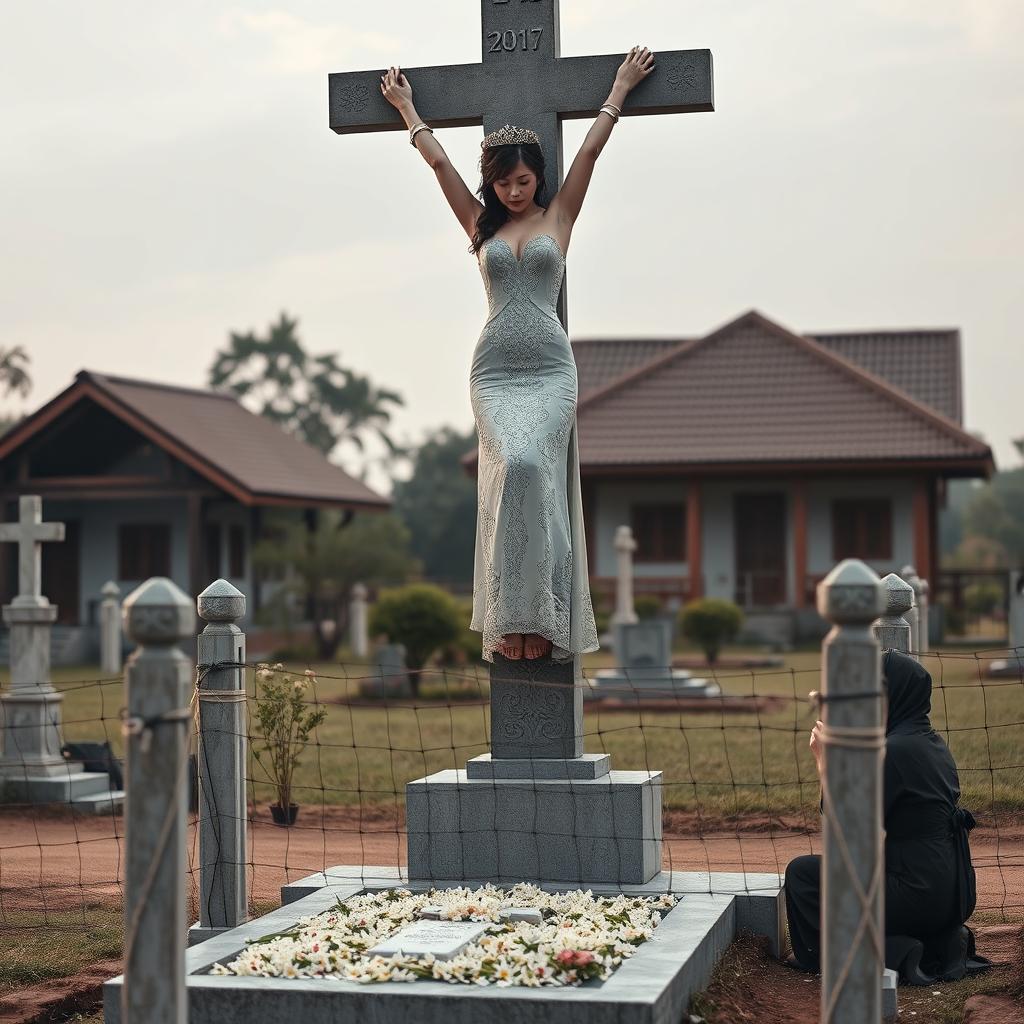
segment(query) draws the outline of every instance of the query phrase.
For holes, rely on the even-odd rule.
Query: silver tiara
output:
[[[534,144],[540,144],[540,140],[537,134],[531,130],[505,124],[503,127],[485,136],[481,144],[481,148],[485,149],[497,146],[529,143]]]

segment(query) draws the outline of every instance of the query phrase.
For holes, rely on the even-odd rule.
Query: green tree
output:
[[[412,551],[423,563],[426,577],[465,584],[473,579],[477,487],[475,479],[467,474],[460,463],[460,457],[477,444],[475,428],[463,433],[450,426],[444,426],[431,433],[412,456],[412,475],[406,480],[396,482],[393,489],[393,510],[410,529]]]
[[[296,335],[297,321],[282,313],[263,338],[251,331],[244,334],[232,332],[226,349],[217,353],[208,374],[209,387],[233,393],[253,410],[272,420],[329,456],[340,446],[351,444],[361,456],[366,454],[366,435],[376,436],[382,443],[386,452],[378,462],[387,469],[407,452],[392,439],[388,431],[393,408],[403,406],[403,398],[394,391],[376,388],[368,378],[338,364],[336,354],[309,355]],[[362,459],[362,473],[370,464],[376,460]]]
[[[956,540],[951,549],[944,544],[943,552],[951,554],[946,563],[960,568],[1005,567],[1024,565],[1024,467],[996,473],[989,482],[972,488],[960,506],[946,512],[944,540]]]
[[[27,397],[32,387],[32,382],[26,367],[31,360],[21,345],[8,348],[0,347],[0,387],[5,397],[15,392],[19,393],[22,397]],[[0,414],[0,434],[4,433],[17,422],[17,417]]]
[[[722,645],[735,637],[742,626],[744,617],[740,608],[731,601],[714,598],[702,598],[690,602],[681,610],[681,629],[684,635],[698,645],[704,652],[709,665],[713,665],[716,661]]]
[[[348,611],[351,587],[358,581],[369,586],[402,582],[419,569],[409,550],[409,534],[405,526],[392,514],[358,514],[350,520],[333,509],[319,514],[315,529],[311,531],[300,521],[280,518],[270,525],[272,536],[260,541],[253,549],[254,563],[258,569],[284,575],[284,581],[274,600],[277,610],[282,613],[288,598],[298,598],[301,603],[312,606],[314,634],[320,660],[332,660],[339,639],[348,623]]]
[[[372,608],[370,619],[370,630],[373,635],[384,633],[391,642],[404,644],[406,651],[406,664],[409,671],[410,684],[414,697],[419,695],[422,668],[435,651],[457,640],[461,633],[462,623],[459,606],[454,597],[440,587],[424,583],[417,583],[383,593]]]

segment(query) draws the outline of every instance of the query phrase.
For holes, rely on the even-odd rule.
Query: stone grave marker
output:
[[[990,663],[988,674],[994,677],[1009,677],[1024,678],[1024,570],[1010,571],[1009,578],[1008,646],[1012,649],[1008,657],[995,660]]]
[[[0,524],[0,542],[18,543],[18,594],[9,605],[3,606],[3,619],[10,629],[11,684],[8,692],[0,696],[0,784],[5,799],[36,803],[64,803],[84,812],[107,812],[122,805],[124,793],[111,790],[109,776],[104,772],[84,772],[82,762],[66,761],[61,752],[61,706],[63,698],[50,681],[51,631],[59,610],[41,592],[41,544],[64,540],[64,523],[43,523],[40,496],[20,496],[18,522]]]
[[[438,960],[450,959],[486,933],[490,926],[488,922],[432,920],[422,919],[403,928],[367,951],[370,956],[391,957],[401,952],[409,956],[423,956],[431,954]]]

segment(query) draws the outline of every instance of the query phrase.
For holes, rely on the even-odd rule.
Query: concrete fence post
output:
[[[928,653],[930,649],[930,585],[927,579],[918,577],[920,588],[916,595],[918,607],[919,632],[917,654],[922,655]]]
[[[818,612],[833,625],[823,644],[822,717],[825,727],[822,776],[823,797],[822,948],[821,1021],[825,1024],[877,1024],[882,1018],[882,983],[884,963],[884,875],[882,809],[883,706],[879,644],[870,626],[885,608],[884,591],[876,574],[860,560],[848,559],[837,565],[819,585],[817,594]]]
[[[122,610],[129,639],[138,646],[126,662],[126,776],[125,967],[120,1024],[185,1024],[187,1017],[185,978],[186,780],[188,739],[191,725],[190,697],[193,665],[176,645],[194,634],[195,616],[190,599],[170,579],[155,576],[130,593]]]
[[[873,626],[874,633],[882,649],[894,649],[910,655],[913,651],[911,626],[905,617],[913,606],[914,593],[910,585],[894,573],[890,573],[880,581],[885,595],[885,608],[881,617],[876,620]]]
[[[198,614],[207,623],[197,642],[200,722],[197,750],[199,805],[200,919],[189,931],[190,946],[244,923],[248,918],[246,874],[247,810],[245,769],[247,749],[245,671],[246,639],[236,622],[246,614],[246,597],[228,581],[218,578],[197,597]]]
[[[900,577],[911,587],[913,595],[913,604],[911,609],[905,616],[911,627],[911,647],[907,653],[918,654],[923,650],[921,637],[927,630],[926,619],[922,620],[922,615],[920,602],[921,594],[921,580],[914,566],[909,564],[900,569]]]
[[[361,658],[367,657],[369,652],[368,629],[368,613],[367,604],[368,590],[365,584],[358,582],[353,585],[351,590],[349,615],[350,639],[350,645],[353,656]]]
[[[116,675],[122,671],[122,628],[121,607],[119,599],[120,589],[114,581],[108,581],[102,588],[101,593],[102,597],[100,607],[100,654],[101,672],[108,676]]]

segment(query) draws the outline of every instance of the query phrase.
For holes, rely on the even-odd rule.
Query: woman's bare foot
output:
[[[524,638],[522,633],[504,635],[501,641],[495,650],[509,660],[518,660],[522,659],[524,652]]]
[[[553,644],[550,640],[538,634],[532,633],[527,633],[524,638],[524,656],[528,659],[534,659],[546,656],[551,652]]]

